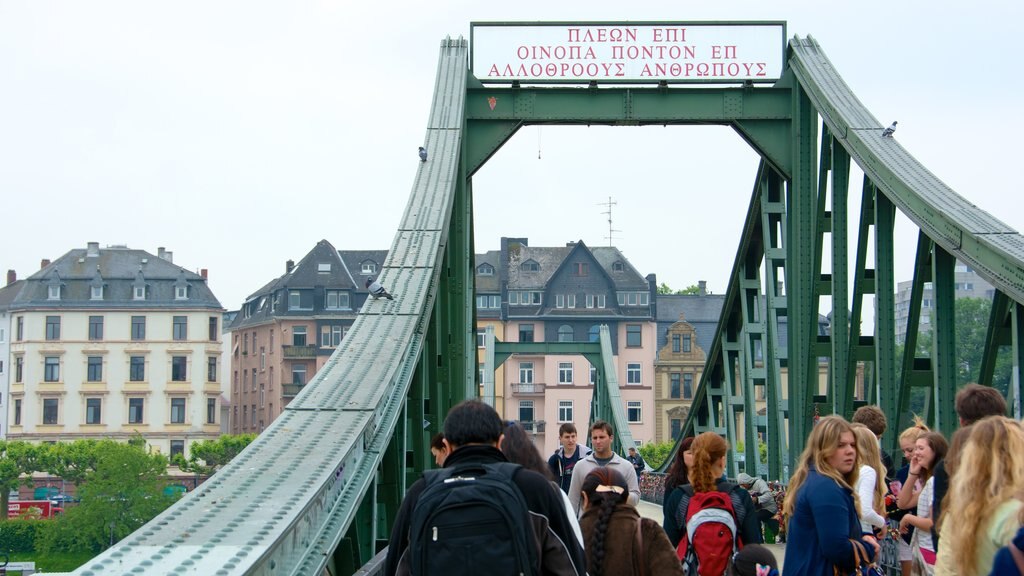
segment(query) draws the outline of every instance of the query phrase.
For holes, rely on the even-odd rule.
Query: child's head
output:
[[[778,562],[770,549],[758,544],[748,544],[734,556],[729,572],[729,576],[779,576]]]

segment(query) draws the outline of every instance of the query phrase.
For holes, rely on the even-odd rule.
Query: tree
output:
[[[187,461],[178,454],[174,462],[181,470],[194,473],[198,475],[210,475],[230,461],[255,439],[256,434],[241,434],[237,435],[225,434],[214,440],[204,440],[193,443],[190,450],[190,456]]]
[[[663,282],[657,287],[657,293],[663,295],[668,295],[672,294],[681,295],[698,295],[700,292],[699,285],[693,284],[683,289],[674,291],[670,286]]]
[[[40,446],[22,441],[10,441],[0,440],[0,506],[3,510],[7,510],[10,491],[17,489],[21,484],[29,482],[31,473],[39,470],[39,456]],[[0,520],[7,521],[7,514],[3,513]]]
[[[94,447],[95,467],[86,471],[79,493],[81,501],[78,505],[68,508],[43,535],[37,543],[37,550],[44,554],[59,551],[98,552],[126,536],[150,520],[171,504],[174,498],[163,493],[163,477],[166,473],[167,459],[159,454],[150,454],[132,445],[109,441],[100,441]]]
[[[641,446],[638,450],[648,466],[654,469],[658,469],[669,456],[674,445],[674,441],[668,441],[659,443],[648,443]]]

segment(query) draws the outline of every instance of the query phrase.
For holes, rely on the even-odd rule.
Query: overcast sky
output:
[[[786,20],[788,37],[813,35],[867,108],[884,123],[899,120],[898,141],[956,191],[1019,230],[1024,229],[1016,136],[1024,132],[1018,25],[1024,20],[1023,3],[991,0],[955,4],[866,0],[856,3],[785,1],[683,2],[537,1],[509,2],[201,1],[0,0],[0,186],[3,233],[0,265],[24,278],[38,270],[40,258],[55,258],[90,241],[155,251],[160,245],[174,252],[175,262],[191,270],[209,268],[211,287],[226,309],[236,309],[246,296],[283,272],[286,259],[300,259],[322,238],[340,249],[388,249],[417,171],[416,148],[424,139],[440,39],[469,34],[470,21],[611,20]],[[714,292],[725,292],[758,160],[734,132],[724,127],[526,127],[474,177],[476,252],[498,249],[500,236],[526,236],[535,246],[553,246],[577,239],[596,246],[608,244],[607,200],[612,198],[613,240],[642,274],[653,273],[676,289],[705,278]],[[898,222],[897,280],[909,279],[916,230],[902,217]]]

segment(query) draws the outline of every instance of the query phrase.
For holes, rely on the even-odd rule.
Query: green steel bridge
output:
[[[409,200],[379,278],[401,298],[367,302],[337,352],[276,421],[231,463],[158,517],[75,572],[83,576],[120,574],[289,575],[351,574],[373,561],[385,544],[405,490],[429,464],[428,440],[452,404],[478,395],[475,337],[472,175],[521,127],[533,124],[672,125],[715,124],[732,127],[761,155],[720,321],[683,435],[710,430],[744,442],[746,462],[758,461],[755,425],[746,425],[739,439],[736,422],[756,423],[767,433],[769,477],[781,478],[809,432],[816,411],[852,414],[857,363],[872,372],[867,397],[906,424],[912,390],[927,390],[926,419],[948,434],[956,425],[953,403],[956,360],[953,347],[954,261],[967,263],[996,288],[981,375],[982,384],[991,382],[997,350],[1009,346],[1015,368],[1009,401],[1019,415],[1018,370],[1024,362],[1024,239],[1016,232],[945,185],[891,138],[881,138],[882,126],[856,98],[814,39],[795,37],[789,41],[781,80],[770,86],[700,86],[486,87],[469,73],[467,41],[446,39],[441,44],[434,96],[425,141],[431,160],[418,165]],[[897,209],[919,228],[905,358],[898,362],[894,310],[893,227]],[[593,412],[626,432],[606,330],[600,343],[571,345],[561,351],[584,354],[599,369]],[[929,359],[914,357],[922,290],[927,281],[935,288],[935,338]],[[861,320],[867,296],[874,296],[874,334],[861,334]],[[833,312],[831,336],[818,335],[819,301]],[[847,221],[850,187],[860,188],[860,219]],[[488,351],[489,367],[516,348],[499,342]],[[766,415],[757,418],[754,399],[762,390],[767,402]],[[788,324],[788,347],[780,346],[778,327],[783,316]],[[849,180],[852,161],[865,175],[859,186]],[[828,365],[827,387],[819,387],[819,362]],[[490,109],[486,100],[494,95],[513,105]],[[788,368],[788,391],[781,385],[780,368]],[[847,254],[851,234],[856,234],[856,254]],[[830,252],[831,270],[821,269],[825,251]]]

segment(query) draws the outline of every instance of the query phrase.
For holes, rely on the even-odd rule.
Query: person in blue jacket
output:
[[[856,483],[859,466],[854,433],[849,423],[839,416],[828,416],[821,419],[813,428],[790,481],[784,508],[788,520],[787,541],[800,544],[787,546],[784,561],[786,575],[810,575],[833,576],[835,567],[846,573],[852,571],[856,564],[854,541],[860,541],[871,560],[878,554],[879,544],[873,536],[862,534],[853,488]]]
[[[1024,525],[1018,531],[1013,540],[1006,546],[997,551],[990,576],[1024,576],[1024,571],[1021,567],[1024,562]],[[1010,549],[1016,547],[1016,551]],[[1019,559],[1015,560],[1016,555]]]

